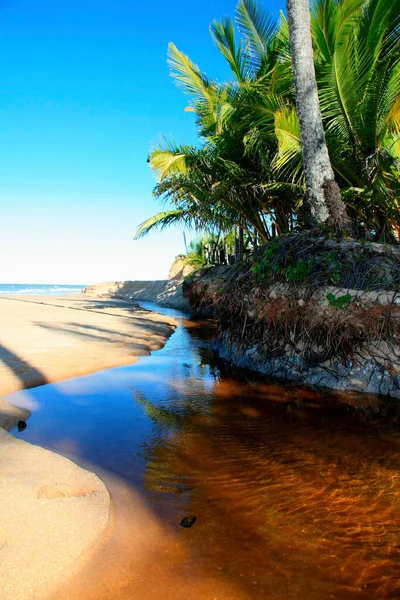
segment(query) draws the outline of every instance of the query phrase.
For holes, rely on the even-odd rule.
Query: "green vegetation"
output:
[[[299,283],[306,280],[311,271],[314,262],[311,258],[306,264],[302,258],[299,258],[294,266],[290,264],[285,267],[280,268],[277,263],[273,266],[273,274],[281,275],[284,280],[291,282],[295,282]],[[256,262],[252,268],[253,273],[263,279],[265,278],[271,267],[271,261],[272,255],[267,255],[265,259],[260,262]]]
[[[392,246],[381,247],[378,253],[371,242],[356,242],[335,240],[305,232],[294,236],[283,236],[277,241],[269,242],[252,255],[250,269],[258,285],[262,282],[267,285],[278,283],[303,284],[308,284],[312,289],[333,286],[345,289],[352,289],[365,291],[388,290],[398,290],[400,285],[399,250]],[[342,307],[343,301],[336,303],[331,301],[329,305]],[[249,271],[249,265],[243,264],[245,271]]]
[[[264,258],[260,261],[256,261],[252,268],[253,273],[263,279],[265,278],[267,274],[271,275],[281,276],[283,280],[291,282],[301,282],[306,280],[316,262],[315,260],[311,258],[306,263],[302,258],[298,258],[296,263],[294,264],[289,263],[284,266],[280,265],[277,252],[281,246],[277,243],[273,242],[268,244],[264,251]]]
[[[235,250],[235,236],[233,231],[223,236],[211,233],[190,242],[188,247],[187,254],[182,257],[184,263],[193,267],[199,269],[208,265],[221,265],[233,262]]]
[[[189,245],[188,252],[183,258],[184,263],[191,266],[195,269],[199,269],[203,267],[207,264],[206,256],[205,256],[203,240],[192,240]]]
[[[275,242],[271,242],[265,249],[263,253],[263,257],[261,261],[256,261],[252,268],[253,273],[263,279],[268,271],[271,270],[272,263],[276,252],[280,246]],[[273,271],[276,273],[279,269],[277,265],[273,266]]]
[[[306,264],[302,258],[299,258],[296,265],[294,266],[289,265],[286,269],[286,276],[289,281],[296,282],[301,282],[307,279],[307,277],[310,273],[313,265],[315,261],[311,258]]]
[[[342,309],[346,306],[348,306],[351,301],[352,297],[350,293],[346,293],[345,295],[337,296],[331,293],[327,293],[327,298],[331,307]]]
[[[278,23],[253,0],[241,0],[237,6],[235,23],[229,17],[210,24],[211,39],[230,65],[232,80],[222,83],[209,79],[186,55],[170,43],[168,60],[174,82],[191,98],[187,110],[194,114],[200,146],[181,146],[166,140],[153,149],[148,159],[158,181],[153,194],[168,205],[168,209],[150,218],[139,227],[136,238],[175,222],[221,236],[242,231],[254,247],[277,236],[303,228],[305,223],[303,200],[305,185],[298,119],[296,110],[288,25],[282,13]],[[312,6],[312,35],[318,92],[325,134],[334,173],[356,232],[380,240],[399,239],[400,229],[400,0],[315,0]],[[307,276],[308,263],[297,259],[286,269],[286,279],[298,281]],[[330,283],[337,283],[342,277],[339,267],[329,270]],[[266,263],[255,269],[266,270]]]

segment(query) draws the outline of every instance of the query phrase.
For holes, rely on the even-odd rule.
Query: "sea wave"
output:
[[[79,293],[86,287],[82,285],[71,285],[53,284],[55,285],[47,284],[0,284],[0,295],[55,295],[55,296]]]

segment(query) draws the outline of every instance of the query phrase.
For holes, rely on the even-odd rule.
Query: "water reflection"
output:
[[[199,532],[194,533],[193,545],[208,548],[208,558],[204,557],[206,573],[219,569],[233,577],[242,577],[246,586],[253,586],[255,597],[269,597],[273,589],[276,597],[313,598],[357,598],[362,591],[364,597],[397,597],[400,591],[398,584],[399,536],[399,475],[400,457],[397,446],[353,418],[345,419],[342,406],[317,411],[295,406],[288,411],[286,405],[266,403],[268,391],[250,396],[247,385],[236,386],[240,390],[233,392],[232,382],[225,381],[215,387],[212,409],[205,413],[158,408],[145,401],[146,411],[158,423],[161,435],[145,445],[146,470],[145,483],[147,489],[157,493],[152,500],[157,505],[161,494],[172,496],[167,506],[178,505],[187,513],[198,515]],[[278,393],[275,385],[272,396]]]
[[[176,528],[185,567],[196,581],[208,582],[203,596],[193,583],[193,598],[226,598],[311,599],[400,598],[399,562],[400,476],[400,436],[393,426],[390,430],[377,418],[381,412],[397,427],[398,411],[396,404],[366,397],[364,411],[354,413],[339,397],[274,382],[259,382],[252,376],[225,368],[213,357],[208,344],[213,329],[206,323],[187,322],[176,331],[164,349],[134,365],[13,395],[14,402],[26,395],[39,406],[21,437],[95,463],[140,489],[159,518]],[[177,531],[184,515],[197,515],[196,524],[189,530]],[[235,591],[222,595],[221,581],[233,583]],[[345,398],[350,405],[358,399],[353,395]],[[114,589],[113,598],[123,598]]]

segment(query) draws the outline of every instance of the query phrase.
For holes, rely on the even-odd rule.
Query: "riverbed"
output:
[[[19,392],[7,398],[33,411],[26,430],[12,434],[60,453],[101,475],[110,489],[115,502],[114,531],[79,579],[67,583],[56,600],[123,600],[172,599],[243,600],[264,598],[270,600],[381,599],[400,598],[400,531],[400,438],[396,405],[370,397],[362,398],[363,410],[353,410],[359,396],[342,397],[317,390],[260,379],[249,373],[231,370],[215,359],[209,345],[216,331],[212,322],[190,321],[178,311],[143,305],[179,319],[180,325],[162,349],[132,365]],[[180,526],[183,517],[197,517],[190,529]]]

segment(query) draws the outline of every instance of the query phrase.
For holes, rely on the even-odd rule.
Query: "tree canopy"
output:
[[[179,222],[201,230],[226,232],[237,226],[260,240],[269,240],[273,235],[289,232],[304,225],[303,201],[305,185],[298,116],[296,109],[288,25],[283,13],[277,21],[253,0],[239,0],[235,20],[227,17],[210,25],[211,40],[227,61],[233,78],[222,83],[210,79],[181,51],[171,42],[168,49],[168,61],[173,79],[189,98],[187,110],[194,113],[199,142],[198,146],[181,146],[166,140],[151,151],[149,162],[158,180],[153,194],[168,205],[166,209],[141,224],[136,235],[137,239],[154,229]],[[317,87],[326,139],[333,170],[349,214],[358,228],[378,239],[400,237],[400,0],[315,0],[310,11]]]

